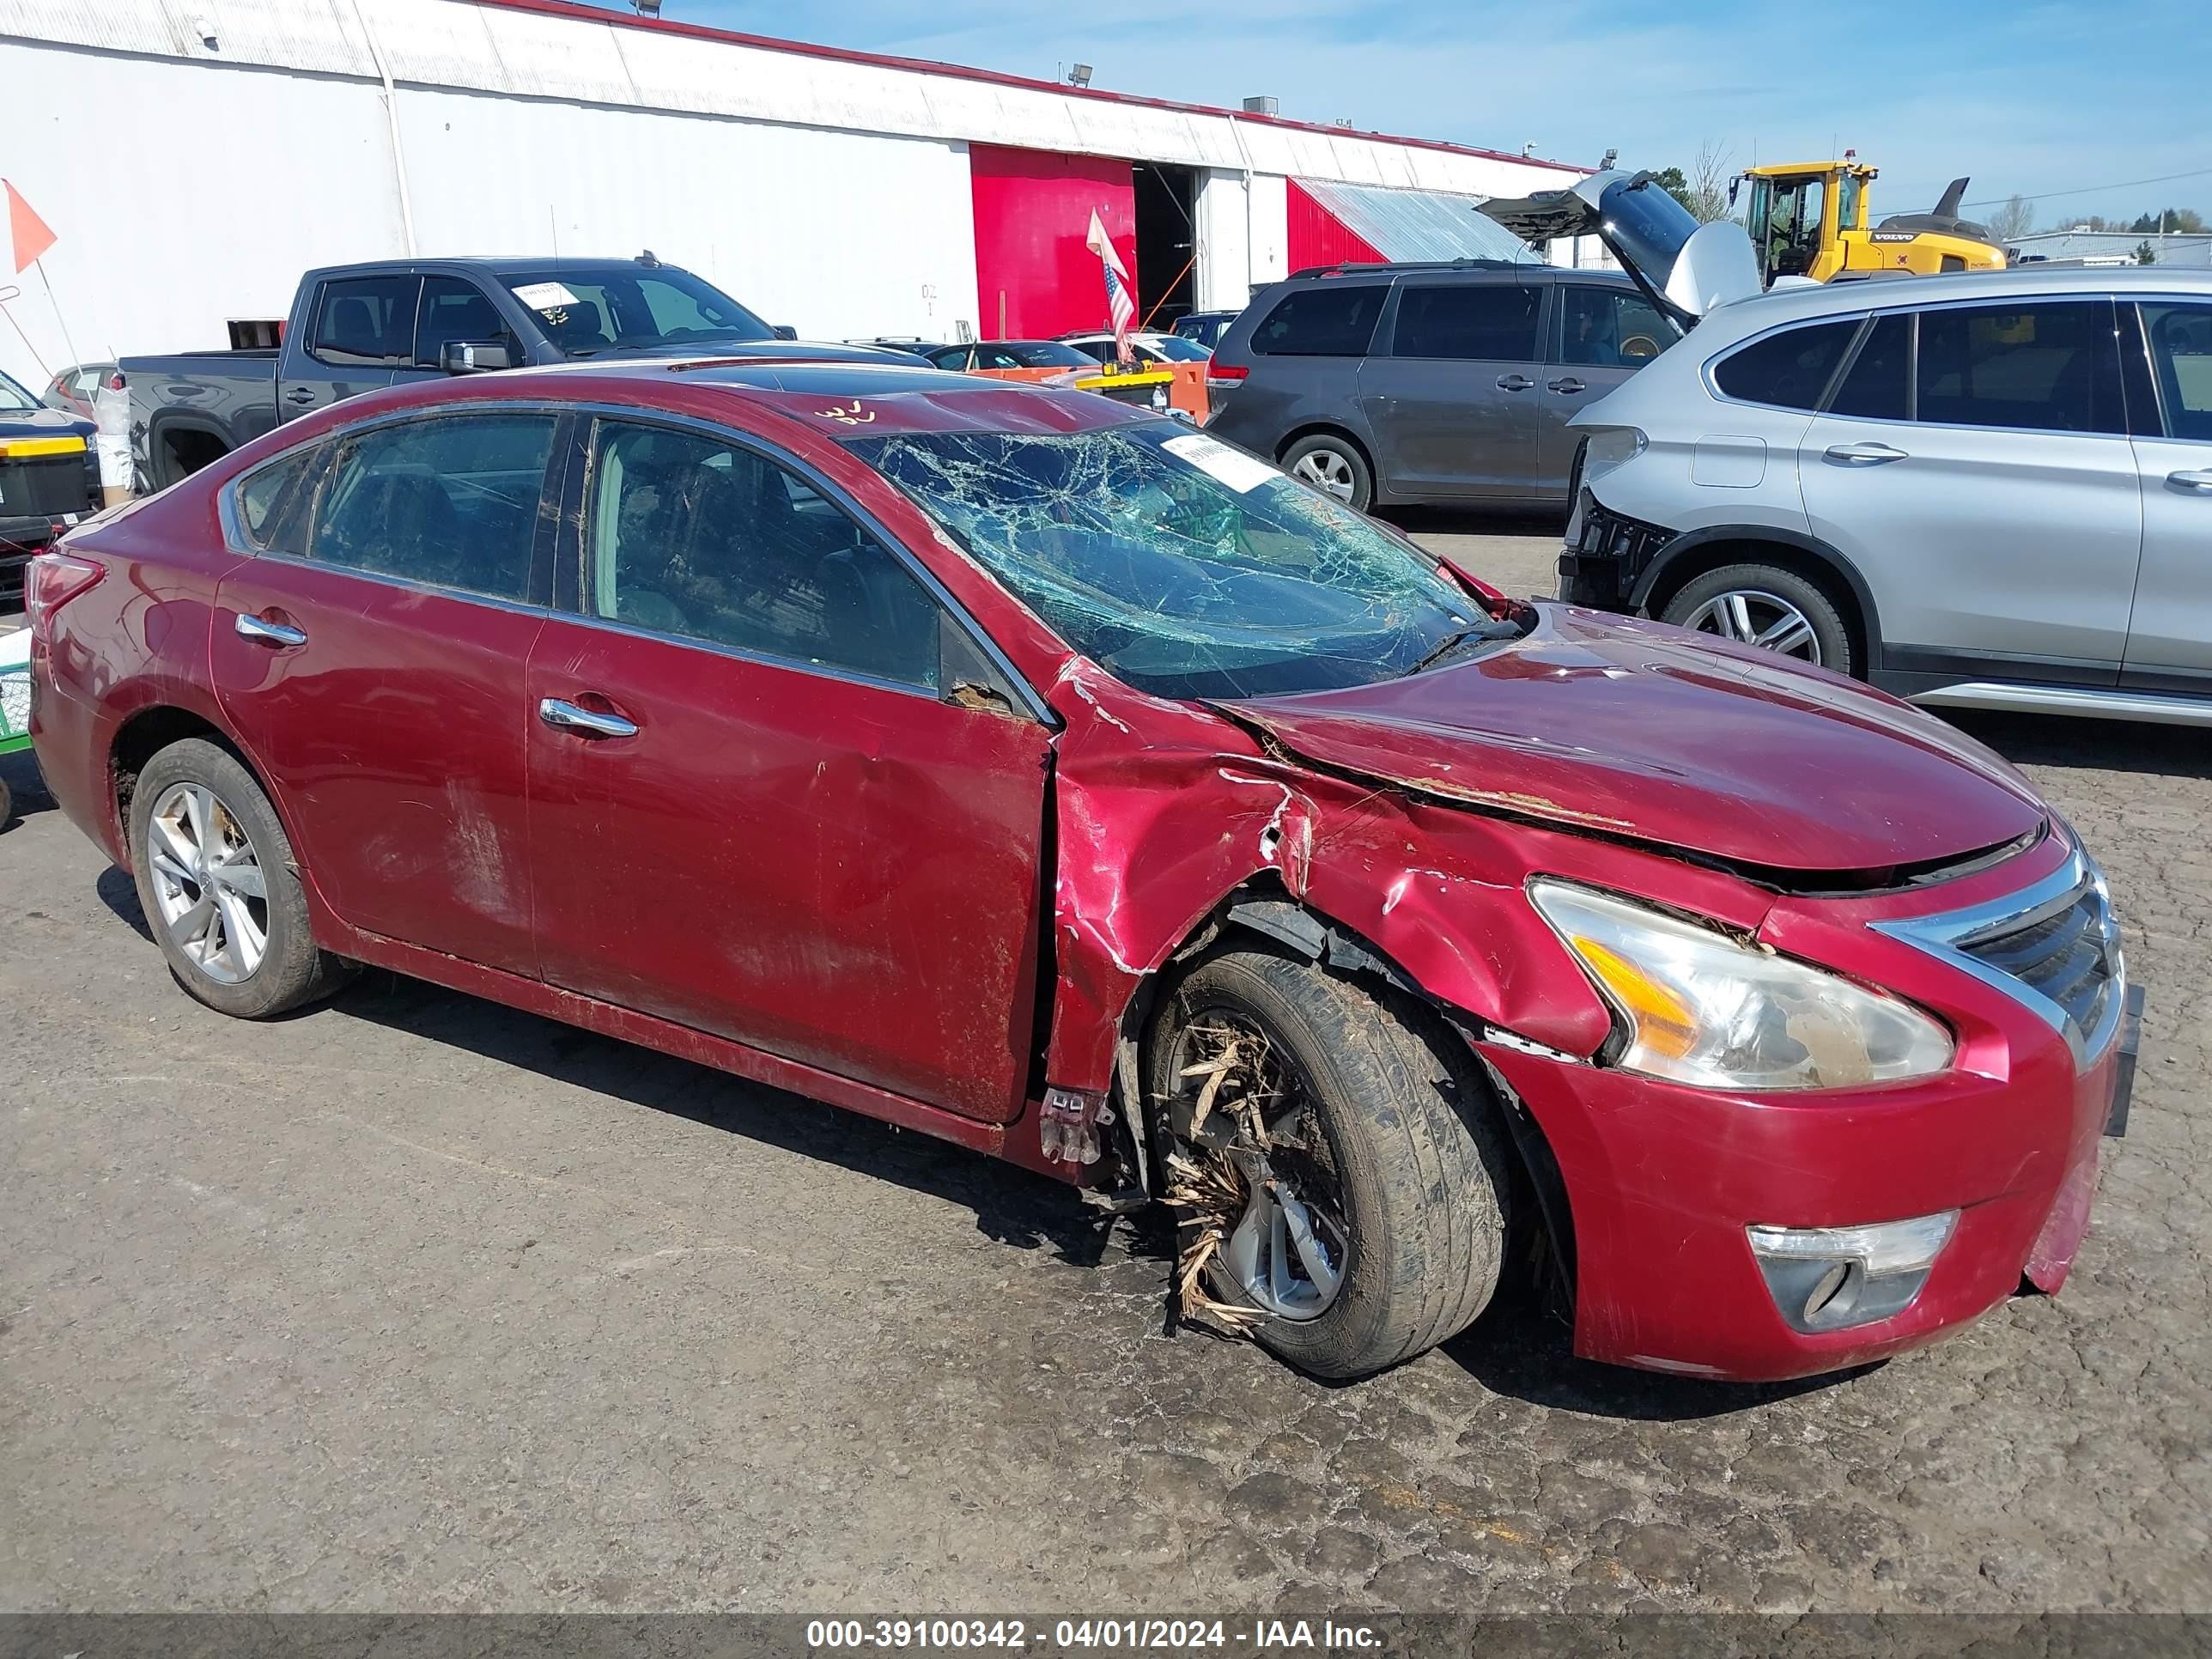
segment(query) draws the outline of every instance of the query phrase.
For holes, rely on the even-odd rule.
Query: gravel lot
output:
[[[204,1012],[172,988],[125,880],[50,808],[26,757],[0,763],[24,816],[0,841],[0,1607],[354,1609],[1215,1610],[1294,1601],[1415,1609],[2212,1607],[2212,1231],[2203,1184],[2212,945],[2212,744],[2176,729],[2021,720],[1975,722],[2070,815],[2111,870],[2149,1008],[2132,1129],[2108,1151],[2094,1225],[2064,1297],[2014,1301],[1949,1343],[1839,1381],[1754,1389],[1686,1382],[1579,1364],[1534,1313],[1509,1308],[1446,1349],[1374,1382],[1335,1389],[1298,1378],[1247,1344],[1160,1334],[1164,1238],[1153,1229],[1105,1229],[1060,1188],[921,1139],[489,1005],[376,975],[302,1017],[252,1027]],[[1423,522],[1518,592],[1546,589],[1556,532],[1547,526]]]

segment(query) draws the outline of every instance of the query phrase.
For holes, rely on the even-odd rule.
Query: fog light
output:
[[[1899,1314],[1911,1304],[1954,1231],[1960,1212],[1954,1210],[1909,1220],[1831,1229],[1747,1227],[1747,1237],[1778,1311],[1794,1328],[1811,1333],[1868,1324]]]

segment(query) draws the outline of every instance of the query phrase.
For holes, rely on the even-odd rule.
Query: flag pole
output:
[[[21,297],[21,289],[11,285],[0,292],[0,315],[4,315],[33,360],[38,363],[41,374],[51,377],[52,372],[12,313],[6,303],[9,300]]]
[[[61,312],[48,276],[45,270],[42,255],[33,261],[48,295],[50,307],[52,310],[64,336],[65,346],[69,351],[70,363],[74,365],[81,362],[64,315]]]

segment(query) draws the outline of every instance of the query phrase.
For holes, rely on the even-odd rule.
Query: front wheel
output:
[[[1765,563],[1743,563],[1709,571],[1685,585],[1665,605],[1661,621],[1760,647],[1848,676],[1857,672],[1849,629],[1832,599],[1818,585],[1791,571]]]
[[[1206,959],[1181,981],[1147,1044],[1147,1086],[1166,1106],[1176,1143],[1169,1194],[1184,1219],[1185,1270],[1195,1267],[1206,1298],[1270,1349],[1304,1370],[1331,1379],[1362,1376],[1414,1356],[1464,1329],[1488,1304],[1501,1276],[1512,1187],[1502,1129],[1477,1069],[1410,1006],[1385,1002],[1315,966],[1257,951],[1233,951]]]

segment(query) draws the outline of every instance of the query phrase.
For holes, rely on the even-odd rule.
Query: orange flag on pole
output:
[[[9,182],[0,179],[0,188],[5,188],[15,270],[19,274],[28,268],[58,241],[56,234],[40,218]]]

